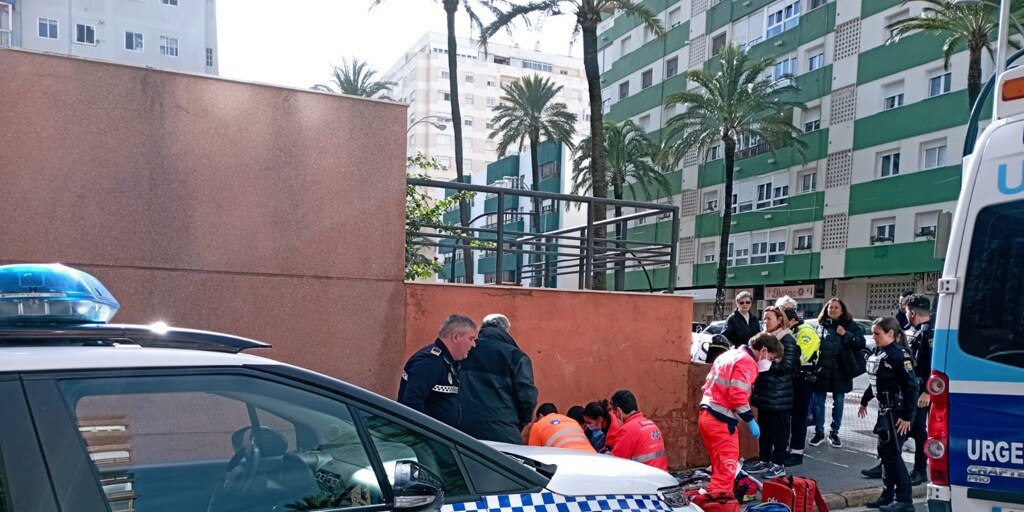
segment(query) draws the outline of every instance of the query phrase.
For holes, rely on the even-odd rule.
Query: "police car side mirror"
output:
[[[410,512],[433,512],[439,510],[443,504],[444,492],[442,480],[431,471],[415,462],[408,460],[402,460],[395,463],[394,476],[394,483],[395,509]]]

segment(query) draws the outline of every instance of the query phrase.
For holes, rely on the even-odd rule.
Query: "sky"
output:
[[[286,2],[265,0],[217,0],[217,14],[220,75],[227,78],[304,88],[329,81],[332,64],[341,66],[343,58],[356,57],[366,61],[382,75],[427,32],[446,33],[445,13],[440,3],[433,0],[387,0],[370,10],[371,0],[290,0]],[[575,18],[569,14],[544,20],[540,32],[535,25],[531,31],[518,22],[511,39],[503,32],[493,41],[531,48],[539,41],[541,51],[566,55],[568,51]],[[465,37],[471,36],[468,16],[460,9],[456,22],[457,35]],[[577,40],[572,54],[582,59],[582,41]]]

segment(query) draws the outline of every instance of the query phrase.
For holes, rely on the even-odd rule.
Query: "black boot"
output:
[[[878,479],[882,477],[882,466],[883,465],[879,464],[873,468],[861,470],[861,474],[868,478]]]
[[[916,486],[922,484],[928,481],[928,477],[924,471],[915,470],[909,474],[910,482],[910,486]]]
[[[787,455],[785,459],[784,458],[783,466],[787,467],[791,467],[796,466],[802,464],[803,460],[803,453],[791,453]]]
[[[873,509],[877,509],[884,506],[888,505],[893,502],[894,498],[894,493],[889,490],[883,490],[882,494],[876,500],[866,503],[865,507]]]

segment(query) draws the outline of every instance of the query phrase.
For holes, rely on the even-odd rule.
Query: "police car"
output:
[[[60,265],[0,265],[0,511],[78,511],[201,512],[339,510],[546,512],[647,511],[700,511],[688,503],[675,479],[665,472],[626,460],[562,450],[482,443],[408,408],[347,383],[303,369],[241,352],[269,347],[264,343],[230,335],[155,325],[151,326],[109,324],[120,305],[103,285],[91,275]]]

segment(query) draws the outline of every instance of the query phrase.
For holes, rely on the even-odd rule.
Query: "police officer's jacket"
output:
[[[932,351],[934,340],[934,317],[932,317],[929,322],[913,327],[913,334],[909,337],[909,342],[911,349],[911,354],[915,363],[915,373],[922,392],[927,381],[931,374],[931,369]]]
[[[404,367],[398,395],[398,402],[434,418],[453,427],[458,427],[460,419],[460,411],[458,400],[459,383],[457,370],[452,356],[442,341],[438,339],[432,344],[424,347],[411,356]]]
[[[913,360],[903,346],[895,341],[884,347],[876,347],[868,360],[867,368],[870,384],[862,397],[861,405],[866,406],[874,396],[879,399],[881,413],[892,411],[898,418],[908,422],[912,421],[916,412],[918,381],[915,373]]]

